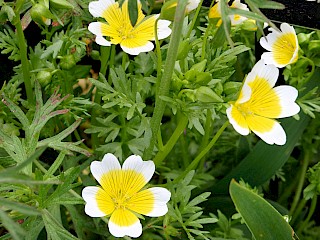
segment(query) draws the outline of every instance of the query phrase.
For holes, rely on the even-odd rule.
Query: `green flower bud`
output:
[[[65,70],[69,70],[76,65],[76,61],[74,57],[74,55],[70,54],[62,57],[58,57],[60,58],[60,62],[59,64],[61,68],[61,69]]]
[[[201,86],[201,87],[195,90],[195,96],[198,101],[203,102],[223,102],[223,99],[211,89],[210,88],[205,86]]]
[[[212,77],[210,73],[208,72],[199,72],[196,76],[196,83],[197,83],[201,85],[206,85],[211,81]]]
[[[164,19],[172,21],[174,20],[174,17],[176,9],[177,4],[177,0],[172,0],[168,1],[162,6],[160,14],[160,19]]]
[[[72,9],[75,7],[67,1],[65,0],[50,0],[50,7],[56,8],[67,9]]]
[[[223,92],[227,95],[236,93],[240,90],[242,83],[240,82],[226,82],[223,86]]]
[[[207,61],[205,58],[204,60],[203,60],[200,62],[192,66],[191,69],[195,70],[199,72],[203,72],[205,69]]]
[[[313,34],[315,32],[312,32],[308,34],[304,33],[299,33],[297,36],[299,44],[299,45],[303,45],[307,44],[310,40],[310,38]]]
[[[185,77],[188,81],[193,82],[196,80],[196,76],[197,72],[193,69],[188,70],[185,74]]]
[[[95,50],[92,50],[90,54],[91,58],[94,60],[99,60],[100,59],[100,55],[99,51]]]
[[[256,31],[257,29],[256,21],[251,19],[249,19],[245,21],[241,24],[241,29],[248,31]]]
[[[53,19],[55,18],[53,14],[50,11],[50,10],[43,5],[41,4],[36,4],[31,8],[30,13],[30,17],[31,15],[32,20],[41,25],[50,25],[51,21],[51,19]]]
[[[181,60],[186,58],[191,47],[190,42],[189,44],[189,39],[186,39],[182,41],[179,45],[178,51],[177,60]]]
[[[218,82],[215,86],[214,91],[219,95],[221,95],[223,92],[223,86],[221,82]]]
[[[36,78],[42,87],[46,86],[47,85],[51,82],[52,75],[53,75],[52,71],[48,70],[42,70],[37,73]]]
[[[312,40],[309,42],[308,49],[308,50],[314,53],[320,53],[320,40]]]

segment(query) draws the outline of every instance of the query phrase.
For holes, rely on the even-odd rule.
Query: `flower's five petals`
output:
[[[293,27],[286,23],[282,23],[280,27],[281,31],[280,32],[272,28],[268,28],[271,32],[265,37],[261,37],[260,42],[261,46],[271,52],[263,53],[261,57],[267,64],[272,64],[280,68],[284,67],[289,64],[295,63],[298,59],[298,51],[299,47],[298,43],[297,36]]]
[[[144,215],[157,217],[165,215],[168,210],[166,203],[170,200],[171,194],[168,190],[160,187],[156,187],[148,189],[140,190],[146,185],[153,175],[156,167],[152,161],[143,161],[141,157],[136,155],[129,156],[124,162],[122,169],[117,159],[113,154],[107,153],[101,162],[97,161],[92,162],[90,168],[94,177],[98,180],[102,187],[87,187],[83,189],[82,196],[86,202],[85,211],[89,216],[96,217],[111,215],[108,225],[111,234],[117,237],[121,237],[125,236],[136,237],[140,236],[142,232],[142,227],[138,218],[134,213],[144,214]]]
[[[139,237],[142,233],[142,226],[138,218],[131,212],[126,210],[120,209],[114,211],[109,220],[108,224],[109,230],[112,235],[116,237],[120,237],[129,236],[135,238]]]
[[[231,104],[231,106],[226,111],[228,119],[236,131],[242,135],[247,135],[251,131],[252,131],[268,144],[284,145],[286,141],[286,136],[284,131],[280,124],[274,119],[287,117],[295,115],[300,111],[300,107],[295,102],[299,92],[294,88],[290,86],[280,86],[274,87],[280,70],[273,65],[265,65],[261,59],[253,68],[247,77],[240,92],[238,100]]]

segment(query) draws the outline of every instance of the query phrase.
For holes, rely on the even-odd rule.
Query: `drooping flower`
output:
[[[155,39],[155,33],[154,28],[156,20],[160,15],[153,15],[147,18],[146,18],[141,9],[141,3],[138,1],[138,17],[135,26],[132,26],[129,15],[128,4],[128,0],[125,0],[120,8],[119,3],[112,0],[100,0],[98,1],[89,2],[89,12],[95,17],[103,17],[106,21],[106,23],[100,22],[96,22],[90,23],[88,27],[89,31],[96,35],[96,42],[101,45],[105,46],[109,46],[112,44],[120,44],[121,48],[127,53],[133,55],[137,55],[142,52],[146,52],[150,51],[155,47],[151,41]],[[163,39],[167,37],[171,34],[171,30],[168,26],[172,23],[167,20],[159,20],[157,26],[158,39]]]
[[[298,50],[299,48],[297,36],[293,27],[286,23],[282,23],[280,26],[281,32],[276,30],[272,28],[269,28],[270,33],[265,37],[261,37],[260,42],[261,46],[270,52],[263,53],[261,57],[265,62],[267,64],[272,64],[280,68],[284,67],[289,64],[294,63],[298,60]]]
[[[221,5],[220,0],[216,0],[217,3],[209,10],[209,18],[218,18],[220,19],[217,24],[217,26],[220,26],[222,22],[221,18],[220,3]],[[229,15],[229,17],[231,21],[231,25],[234,26],[240,24],[246,20],[247,20],[247,18],[240,15]],[[246,4],[241,3],[240,0],[235,0],[230,7],[231,8],[241,9],[242,10],[249,11],[249,10]]]
[[[268,144],[284,145],[286,141],[286,134],[280,123],[275,120],[277,118],[283,118],[295,115],[300,111],[300,107],[295,102],[299,92],[293,87],[289,86],[280,86],[274,87],[279,74],[279,69],[272,65],[267,65],[261,60],[256,63],[252,70],[247,76],[241,90],[238,98],[227,110],[227,115],[230,122],[236,131],[242,135],[248,135],[252,131]]]
[[[152,161],[143,161],[140,156],[134,155],[129,156],[123,164],[122,169],[117,158],[112,153],[105,154],[102,161],[93,161],[90,167],[92,174],[102,187],[85,187],[82,192],[82,196],[86,202],[85,209],[86,214],[92,217],[101,217],[110,215],[108,225],[110,233],[116,237],[122,237],[126,236],[135,237],[139,237],[142,233],[142,227],[138,218],[135,213],[141,214],[152,217],[157,217],[165,215],[168,211],[167,204],[172,194],[166,189],[161,187],[154,187],[147,189],[143,189],[153,175],[156,167]]]

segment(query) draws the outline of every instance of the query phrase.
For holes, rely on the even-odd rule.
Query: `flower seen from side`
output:
[[[188,0],[188,2],[186,8],[186,13],[188,13],[192,11],[197,8],[200,2],[200,0]]]
[[[101,22],[91,22],[88,27],[89,31],[96,35],[96,41],[99,45],[108,46],[112,44],[120,44],[122,50],[131,55],[137,55],[142,52],[146,52],[150,51],[155,47],[151,41],[155,39],[155,33],[154,29],[155,23],[159,15],[153,15],[146,18],[142,11],[140,2],[138,0],[138,15],[136,25],[132,26],[129,15],[128,4],[128,0],[125,0],[121,7],[120,7],[119,3],[112,0],[101,0],[97,1],[89,2],[89,12],[95,17],[101,17],[105,19],[107,23]],[[171,34],[171,30],[168,26],[172,23],[167,20],[158,20],[157,29],[158,39],[163,39],[167,37]]]
[[[286,23],[282,23],[280,26],[281,31],[278,31],[272,28],[269,28],[270,33],[267,36],[260,39],[260,43],[262,47],[270,52],[263,53],[261,57],[265,62],[267,64],[272,64],[280,68],[284,67],[289,64],[295,63],[298,59],[298,50],[299,48],[297,36],[293,27]]]
[[[247,76],[241,90],[238,98],[227,110],[227,116],[230,122],[236,131],[242,135],[248,135],[252,131],[268,144],[284,145],[286,142],[286,134],[280,123],[275,120],[277,118],[283,118],[295,115],[300,111],[300,107],[295,102],[299,92],[293,87],[289,86],[280,86],[274,87],[279,74],[279,69],[272,65],[267,65],[261,60],[256,63],[252,70]]]
[[[86,203],[85,208],[86,214],[92,217],[97,217],[110,216],[108,224],[109,230],[112,235],[116,237],[122,237],[127,236],[134,237],[139,237],[142,233],[142,226],[136,214],[137,213],[152,217],[157,217],[165,215],[168,210],[166,203],[170,200],[171,194],[167,189],[160,187],[155,187],[143,189],[146,184],[148,183],[155,171],[155,164],[151,161],[143,161],[140,156],[132,155],[127,158],[121,167],[117,158],[112,153],[105,154],[102,161],[93,161],[90,167],[92,174],[102,187],[96,187],[92,186],[83,188],[82,196]]]
[[[220,19],[217,24],[217,26],[220,26],[222,22],[221,16],[220,5],[221,4],[220,0],[217,0],[217,2],[209,11],[209,18],[218,18]],[[247,18],[239,15],[230,15],[229,17],[231,21],[231,25],[234,26],[240,24],[246,20],[247,20]],[[241,9],[242,10],[249,11],[249,10],[246,4],[241,3],[240,0],[235,0],[230,7],[231,8]]]

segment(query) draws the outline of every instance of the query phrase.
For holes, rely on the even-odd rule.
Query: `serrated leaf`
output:
[[[63,41],[61,40],[59,40],[55,42],[46,49],[42,54],[40,58],[42,59],[46,59],[47,58],[52,54],[53,54],[53,58],[56,58],[63,44]]]

